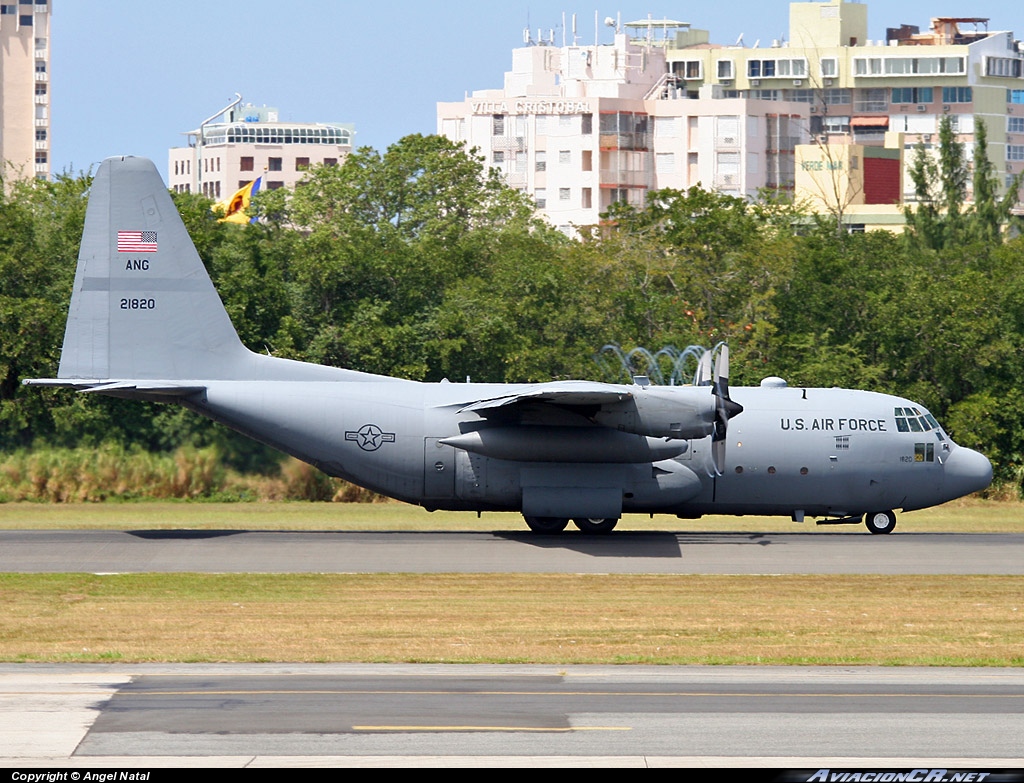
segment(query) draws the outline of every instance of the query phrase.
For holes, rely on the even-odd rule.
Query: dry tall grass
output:
[[[381,497],[352,484],[328,477],[305,463],[289,458],[282,462],[278,474],[269,476],[240,475],[224,468],[215,449],[182,448],[170,454],[157,454],[111,446],[96,449],[55,449],[17,452],[0,459],[0,501],[83,502],[144,499],[299,500],[320,501],[371,502]]]

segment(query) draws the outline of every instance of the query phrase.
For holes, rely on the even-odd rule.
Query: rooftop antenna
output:
[[[578,42],[577,31],[577,17],[576,13],[572,13],[572,40],[573,46],[576,46]]]
[[[738,47],[742,47],[743,43],[744,33],[741,32],[736,41],[734,45],[734,46]]]

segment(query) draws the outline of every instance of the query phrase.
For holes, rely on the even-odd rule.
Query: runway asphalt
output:
[[[1024,766],[1024,671],[1008,669],[900,669],[813,667],[389,666],[375,665],[128,665],[0,665],[0,734],[4,739],[0,765],[146,768],[165,764],[242,767],[295,766],[757,766],[816,769],[821,766],[990,768]]]
[[[1024,574],[1024,534],[965,534],[899,533],[881,536],[860,532],[819,535],[804,533],[697,533],[617,532],[605,537],[569,533],[558,536],[538,536],[530,533],[430,532],[283,532],[138,530],[134,531],[0,531],[0,572],[75,572],[98,573],[151,572],[320,573],[529,573],[815,574]]]
[[[955,767],[959,769],[1024,768],[1024,669],[894,669],[819,667],[633,667],[302,665],[28,665],[0,664],[0,766],[145,769],[158,766],[280,767],[285,766],[541,766],[849,768]],[[0,572],[464,572],[1021,574],[1024,570],[1024,535],[893,534],[618,533],[607,537],[564,536],[547,538],[515,533],[351,533],[353,532],[125,531],[0,531]]]

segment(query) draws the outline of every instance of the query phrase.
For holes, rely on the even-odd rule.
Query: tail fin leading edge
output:
[[[251,363],[249,351],[242,345],[162,180],[153,163],[145,158],[120,157],[104,160],[94,180],[90,196],[58,374],[59,379],[210,379],[239,377]]]

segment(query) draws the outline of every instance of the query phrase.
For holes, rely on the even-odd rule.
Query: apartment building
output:
[[[203,125],[186,133],[188,145],[169,149],[168,187],[177,192],[197,192],[216,200],[226,199],[240,188],[262,176],[264,189],[291,188],[315,165],[338,166],[351,151],[355,132],[352,123],[308,123],[282,122],[277,108],[239,103]]]
[[[543,216],[570,235],[580,226],[595,224],[613,202],[642,205],[651,189],[703,186],[738,196],[755,196],[760,189],[789,190],[794,186],[794,146],[805,140],[811,112],[807,103],[770,100],[744,95],[719,96],[708,89],[692,97],[680,89],[665,58],[671,44],[690,30],[687,23],[665,19],[616,23],[611,44],[554,43],[553,34],[546,39],[527,37],[526,46],[512,50],[512,69],[506,73],[503,88],[478,90],[464,100],[437,104],[437,131],[480,152],[510,185],[532,196]]]
[[[913,185],[905,173],[919,144],[929,151],[937,146],[940,119],[949,117],[958,139],[966,145],[968,157],[972,154],[977,122],[985,121],[989,155],[1006,187],[1024,167],[1024,54],[1012,31],[990,31],[987,17],[933,17],[927,30],[905,23],[887,28],[885,39],[868,39],[868,7],[864,3],[835,0],[828,2],[794,2],[789,5],[789,37],[760,47],[695,45],[680,37],[666,50],[673,81],[690,96],[709,89],[720,95],[743,95],[774,101],[806,104],[810,116],[809,135],[817,146],[851,144],[885,148],[887,134],[903,133],[902,141],[889,140],[889,148],[901,146],[904,172],[901,194],[906,202],[914,199]],[[847,157],[843,152],[825,156],[837,160]],[[886,14],[899,13],[886,6]]]
[[[48,178],[50,173],[50,19],[52,0],[13,0],[0,4],[0,161],[2,165],[2,175],[5,179],[27,177]]]
[[[902,21],[879,40],[868,39],[868,5],[847,0],[790,3],[788,38],[748,44],[741,39],[729,45],[711,43],[711,33],[671,19],[604,22],[615,30],[612,44],[601,44],[599,27],[591,44],[580,44],[573,20],[571,41],[525,32],[524,47],[515,49],[502,89],[477,90],[462,101],[437,104],[437,132],[478,149],[511,185],[533,196],[542,215],[571,234],[574,226],[594,224],[613,201],[640,204],[652,188],[700,186],[751,198],[763,189],[789,192],[822,211],[847,213],[855,223],[900,228],[903,204],[916,199],[908,171],[918,147],[936,152],[940,120],[947,116],[970,158],[978,121],[986,124],[989,155],[1005,188],[1024,167],[1024,53],[1011,31],[990,31],[988,18],[936,16],[925,31]]]

